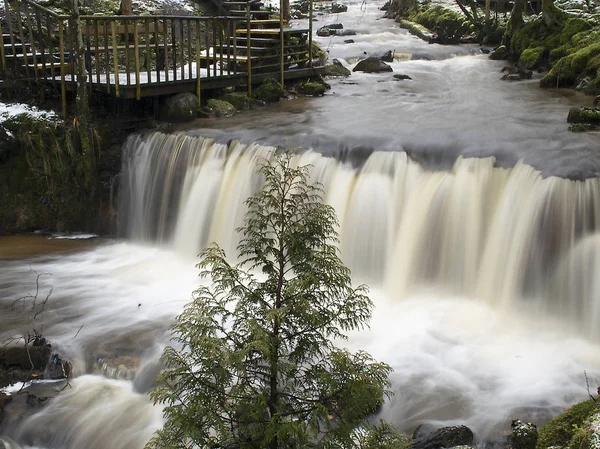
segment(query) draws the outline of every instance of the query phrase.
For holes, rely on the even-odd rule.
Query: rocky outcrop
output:
[[[227,102],[233,105],[237,111],[241,111],[249,109],[250,105],[250,101],[248,97],[245,93],[239,92],[230,92],[232,93],[227,93],[219,97],[219,100]]]
[[[160,116],[162,120],[175,123],[186,122],[192,120],[197,117],[198,107],[198,99],[193,93],[178,93],[166,99],[161,109]]]
[[[371,57],[375,57],[385,62],[393,62],[394,60],[394,53],[391,49],[387,51],[383,52],[377,52],[370,55]]]
[[[210,117],[229,117],[235,114],[236,108],[230,103],[226,101],[215,99],[210,99],[202,110],[203,115]]]
[[[340,31],[344,28],[343,24],[339,23],[335,23],[333,24],[329,24],[322,27],[317,30],[317,35],[321,37],[325,37],[339,34]]]
[[[433,449],[452,448],[458,446],[470,446],[473,444],[474,436],[473,432],[467,426],[453,426],[451,427],[444,427],[432,433],[425,436],[418,436],[413,442],[410,449]]]
[[[393,71],[392,67],[379,59],[379,58],[371,56],[361,61],[353,68],[353,72],[363,72],[370,73],[391,72]]]

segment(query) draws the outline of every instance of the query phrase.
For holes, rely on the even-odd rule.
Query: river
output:
[[[260,186],[253,172],[260,157],[269,157],[278,145],[313,149],[299,153],[298,162],[313,164],[313,178],[325,185],[326,200],[339,213],[342,256],[357,282],[368,282],[376,308],[370,330],[350,335],[349,349],[365,349],[393,367],[393,396],[380,415],[407,433],[423,422],[435,425],[467,424],[482,442],[506,433],[511,419],[519,417],[541,423],[567,406],[587,397],[584,371],[594,387],[600,368],[597,345],[600,334],[600,233],[599,134],[569,134],[565,118],[570,107],[591,104],[591,99],[568,91],[540,91],[535,80],[512,83],[500,81],[503,63],[491,61],[475,46],[431,46],[405,33],[392,20],[381,19],[380,2],[348,2],[349,12],[319,17],[320,24],[340,22],[357,32],[352,45],[342,43],[349,37],[316,38],[322,47],[349,67],[366,52],[395,50],[394,73],[408,74],[413,80],[395,81],[392,74],[353,74],[350,78],[334,80],[326,97],[296,99],[225,119],[196,121],[170,134],[153,133],[130,137],[124,146],[119,215],[120,238],[59,239],[40,236],[0,238],[0,336],[18,335],[29,331],[29,310],[13,306],[13,300],[35,290],[36,274],[42,274],[40,296],[52,293],[37,324],[62,355],[74,362],[76,378],[46,408],[29,410],[29,418],[2,431],[25,446],[53,449],[141,448],[161,423],[161,412],[144,395],[157,372],[157,360],[168,339],[168,327],[198,284],[196,256],[208,241],[217,241],[232,255],[239,239],[234,231],[244,214],[243,200]]]

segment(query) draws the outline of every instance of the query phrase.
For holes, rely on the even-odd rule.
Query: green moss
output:
[[[586,32],[592,28],[592,25],[588,21],[581,18],[575,17],[577,18],[570,18],[566,21],[562,30],[559,36],[559,41],[561,45],[569,43],[574,36],[579,33]]]
[[[351,71],[340,64],[330,64],[325,67],[325,76],[337,76],[346,77],[350,76],[351,72]]]
[[[534,48],[528,48],[522,52],[519,59],[519,63],[526,66],[532,66],[541,62],[546,52],[546,48],[542,46],[539,46]]]
[[[210,113],[214,114],[219,117],[229,117],[235,113],[236,109],[232,104],[226,101],[215,99],[209,99],[207,103],[207,108]]]
[[[301,85],[301,90],[305,95],[314,96],[322,96],[326,93],[326,88],[323,84],[316,82],[306,82]]]
[[[417,23],[435,32],[438,36],[440,43],[445,44],[451,44],[458,43],[460,39],[469,29],[469,24],[463,15],[440,4],[423,7],[409,14],[408,19],[413,22]]]
[[[222,95],[219,99],[220,100],[227,102],[233,105],[237,111],[245,110],[249,108],[250,101],[248,97],[245,93],[237,92],[233,92]]]
[[[272,78],[268,78],[257,88],[253,90],[253,97],[258,100],[264,101],[266,103],[271,103],[278,102],[280,98],[285,97],[286,93],[281,84]]]
[[[562,413],[548,423],[539,431],[536,449],[545,449],[552,446],[564,447],[568,445],[574,433],[577,426],[582,426],[586,419],[598,410],[597,403],[590,399],[573,406]]]
[[[584,76],[588,75],[596,77],[598,68],[600,65],[600,42],[585,47],[569,55],[562,57],[554,66],[547,75],[542,78],[541,83],[541,87],[573,87],[577,80]]]

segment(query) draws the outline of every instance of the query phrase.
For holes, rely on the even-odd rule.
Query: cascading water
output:
[[[428,170],[412,160],[403,152],[373,152],[361,167],[308,151],[297,155],[297,164],[312,164],[312,179],[323,184],[326,201],[334,206],[341,222],[340,245],[343,260],[352,270],[354,278],[385,290],[388,297],[401,300],[408,295],[433,289],[486,301],[495,307],[524,305],[550,315],[567,316],[590,337],[598,336],[597,290],[593,268],[582,262],[598,256],[593,237],[600,223],[600,182],[597,178],[580,181],[542,177],[538,171],[522,163],[510,169],[495,167],[493,158],[477,159],[459,158],[450,172]],[[209,241],[217,241],[233,258],[238,240],[235,230],[241,223],[245,209],[242,202],[261,185],[256,173],[258,161],[274,154],[275,148],[232,141],[228,146],[200,137],[156,133],[131,138],[126,146],[125,157],[122,217],[126,219],[129,235],[135,239],[157,239],[187,256],[197,255]],[[564,289],[556,288],[554,279],[560,279]],[[158,189],[163,195],[150,195]]]

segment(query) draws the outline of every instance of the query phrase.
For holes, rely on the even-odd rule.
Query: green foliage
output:
[[[167,368],[159,378],[159,384],[151,394],[155,402],[164,404],[165,425],[148,444],[149,448],[197,447],[202,448],[350,448],[355,446],[354,432],[358,424],[381,406],[388,391],[391,368],[361,351],[355,354],[335,347],[332,341],[346,338],[345,332],[367,326],[373,306],[364,286],[353,288],[350,273],[338,257],[336,219],[332,207],[323,204],[321,186],[308,184],[309,167],[295,167],[290,154],[284,154],[272,161],[266,161],[259,171],[265,181],[261,191],[247,200],[248,211],[243,226],[238,230],[242,236],[236,265],[231,265],[222,250],[214,244],[204,251],[199,265],[201,276],[211,282],[197,290],[172,329],[174,341],[181,349],[167,348],[162,356]]]
[[[560,447],[564,447],[568,445],[578,426],[582,426],[583,424],[593,413],[598,411],[598,405],[595,401],[590,399],[575,405],[565,411],[556,417],[539,430],[536,449],[545,449],[552,446]]]
[[[412,439],[410,436],[397,434],[394,428],[388,424],[382,421],[380,421],[379,425],[369,425],[357,432],[357,439],[358,449],[409,449],[412,443]]]
[[[533,48],[529,48],[523,51],[519,59],[519,64],[528,66],[534,65],[540,62],[543,58],[545,53],[545,48],[542,46]]]

